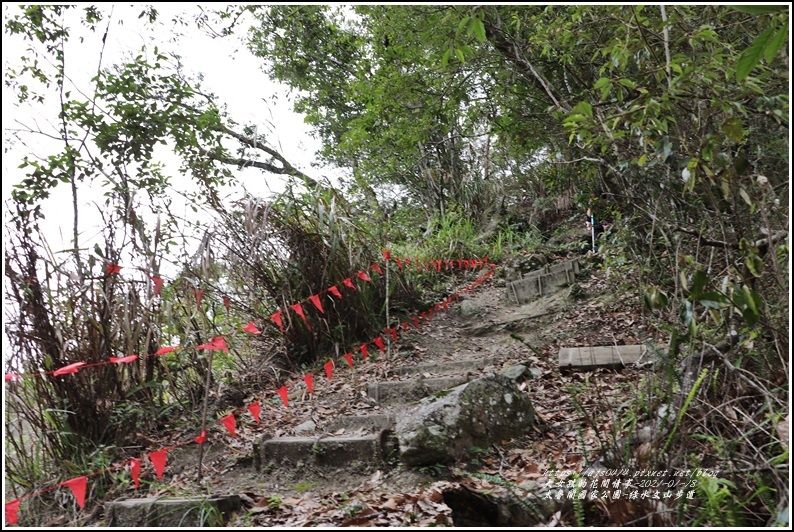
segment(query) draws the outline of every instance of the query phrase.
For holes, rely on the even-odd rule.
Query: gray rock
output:
[[[311,420],[308,420],[296,426],[294,430],[295,434],[302,434],[314,432],[316,428],[316,423]]]
[[[517,381],[521,379],[526,376],[528,371],[526,366],[521,364],[517,364],[506,368],[499,373],[504,376],[513,381]]]
[[[528,369],[533,378],[539,378],[543,373],[543,371],[540,367],[534,366]]]
[[[465,318],[470,318],[478,316],[482,311],[481,307],[474,303],[470,300],[462,300],[458,308],[461,316]]]
[[[396,429],[402,461],[410,466],[418,466],[449,462],[466,456],[473,447],[488,447],[493,443],[525,434],[534,424],[534,411],[528,396],[519,390],[513,381],[503,375],[489,375],[454,388],[442,397],[425,398],[417,407],[398,417]]]

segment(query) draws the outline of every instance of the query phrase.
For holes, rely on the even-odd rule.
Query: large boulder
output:
[[[396,426],[401,458],[409,466],[420,466],[453,461],[464,457],[475,447],[486,448],[493,443],[523,435],[533,426],[535,416],[529,397],[510,379],[502,375],[488,375],[452,389],[440,396],[426,398],[415,408],[398,417]]]

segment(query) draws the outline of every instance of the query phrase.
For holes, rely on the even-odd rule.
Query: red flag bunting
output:
[[[435,312],[439,312],[441,308],[441,305],[438,303],[437,302],[434,306],[434,310]]]
[[[249,333],[252,334],[261,334],[262,331],[260,330],[256,327],[254,322],[252,321],[247,324],[243,329],[244,331]]]
[[[445,259],[446,266],[446,270],[449,270],[453,268],[453,261],[448,259],[446,261]]]
[[[351,278],[345,278],[347,279],[343,280],[343,284],[348,287],[355,291],[356,289],[355,285],[352,283]]]
[[[149,458],[155,470],[158,480],[162,480],[167,461],[167,449],[164,449],[150,453],[149,454]]]
[[[310,395],[314,393],[313,384],[313,374],[309,373],[309,374],[304,375],[303,379],[308,389]]]
[[[383,272],[377,263],[376,263],[371,266],[371,269],[375,270],[378,274],[383,275]]]
[[[204,430],[202,430],[201,434],[193,440],[198,444],[200,444],[204,443],[205,440],[206,442],[206,431]]]
[[[58,376],[66,374],[74,373],[78,372],[80,367],[85,365],[85,362],[77,362],[54,371],[53,376]]]
[[[378,336],[373,341],[376,345],[381,351],[381,352],[385,352],[385,348],[384,343],[382,337]]]
[[[462,269],[462,260],[459,259],[457,260],[456,261],[458,265],[458,269]]]
[[[271,315],[270,317],[279,327],[282,332],[284,332],[284,329],[283,324],[281,318],[281,311],[280,311]]]
[[[434,261],[435,263],[437,273],[441,271],[442,262],[443,261],[439,259],[439,260]]]
[[[18,525],[18,511],[20,504],[20,500],[18,499],[13,501],[12,501],[5,504],[5,519],[8,525]]]
[[[417,317],[413,317],[412,320],[414,324],[417,329],[420,328],[419,322]]]
[[[353,368],[353,361],[352,354],[350,353],[346,353],[344,356],[344,357],[348,364],[351,369]]]
[[[175,351],[180,346],[169,346],[167,347],[163,347],[159,349],[155,352],[155,355],[162,355],[171,352]]]
[[[210,342],[196,346],[196,349],[219,350],[228,352],[228,347],[223,336],[213,338]]]
[[[403,268],[402,262],[400,258],[395,257],[395,261],[396,261],[400,270],[404,269]]]
[[[156,275],[151,277],[151,278],[154,283],[154,288],[153,292],[154,296],[158,296],[159,295],[164,282],[163,279]]]
[[[233,412],[227,416],[221,419],[221,421],[233,437],[237,437],[236,436],[235,430],[236,424],[235,418]]]
[[[130,356],[122,357],[110,357],[109,360],[112,363],[118,363],[116,364],[125,363],[129,363],[137,359],[139,357],[136,355],[128,355]]]
[[[324,314],[324,311],[321,304],[319,295],[317,294],[310,296],[309,299],[320,312]]]
[[[393,341],[398,341],[398,338],[397,333],[398,329],[396,327],[394,328],[390,328],[386,327],[387,332],[391,335]]]
[[[134,459],[130,459],[131,471],[131,476],[133,480],[134,485],[136,489],[140,486],[140,474],[141,464],[140,460]]]
[[[469,269],[470,265],[470,261],[466,259],[463,260],[464,267],[465,269]]]
[[[445,311],[447,311],[448,307],[448,302],[446,298],[442,303],[443,309]]]
[[[307,327],[307,328],[311,329],[311,328],[305,316],[304,312],[300,303],[297,303],[291,306],[291,307],[303,320]]]
[[[230,301],[231,301],[229,297],[225,295],[223,295],[222,298],[225,309],[227,312],[228,314],[230,310]]]
[[[5,374],[5,382],[7,382],[17,380],[20,378],[20,375],[13,373],[9,373]]]
[[[366,361],[368,357],[367,345],[366,344],[362,344],[360,348],[361,352],[362,352],[363,360]]]
[[[389,250],[385,250],[381,252],[384,259],[388,261],[390,258],[390,252]]]
[[[61,484],[70,488],[76,499],[78,505],[81,509],[84,508],[87,483],[87,476],[81,476],[61,483]]]
[[[282,386],[278,391],[278,393],[280,396],[285,407],[288,407],[288,390],[286,386]]]
[[[110,263],[109,265],[108,263],[106,270],[107,274],[112,275],[117,274],[121,271],[122,267],[118,265]]]
[[[259,402],[255,402],[247,406],[247,408],[252,415],[256,422],[256,423],[260,423],[260,406]]]
[[[342,299],[343,296],[342,295],[336,287],[337,286],[332,286],[327,290],[336,297],[340,299]]]
[[[330,380],[332,379],[333,371],[333,367],[334,365],[332,360],[327,361],[324,366],[327,378]]]
[[[409,329],[409,323],[407,322],[403,322],[401,325],[404,331],[408,331]]]

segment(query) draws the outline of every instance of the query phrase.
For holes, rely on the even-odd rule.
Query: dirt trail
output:
[[[603,439],[611,433],[613,414],[632,397],[643,370],[632,368],[561,373],[557,367],[557,354],[560,347],[638,343],[643,333],[634,327],[639,321],[631,302],[609,295],[602,275],[585,267],[575,286],[521,307],[505,299],[504,280],[497,279],[467,295],[447,312],[435,313],[420,329],[405,333],[393,347],[391,362],[382,354],[370,354],[369,360],[350,369],[338,367],[332,380],[316,379],[314,397],[292,397],[288,410],[276,402],[263,404],[261,425],[241,421],[234,440],[217,431],[207,442],[201,493],[241,494],[250,511],[232,523],[239,526],[356,525],[386,526],[451,525],[451,512],[440,493],[453,485],[497,489],[502,482],[531,489],[544,486],[549,469],[580,471],[596,458]],[[252,449],[264,432],[275,437],[324,434],[342,416],[396,412],[402,406],[389,407],[372,400],[365,392],[374,381],[411,379],[409,367],[480,359],[489,361],[483,368],[468,371],[474,376],[522,363],[532,369],[533,375],[520,384],[532,401],[541,422],[527,437],[498,443],[465,463],[411,470],[392,461],[376,469],[274,471],[259,463]],[[176,449],[168,460],[175,468],[163,494],[181,495],[196,494],[196,448]]]

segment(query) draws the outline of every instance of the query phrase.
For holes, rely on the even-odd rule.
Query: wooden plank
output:
[[[648,348],[643,345],[625,345],[623,346],[600,346],[569,348],[561,348],[558,355],[559,367],[583,370],[592,369],[600,367],[617,368],[636,363],[643,355],[651,356],[650,352],[646,355]]]

